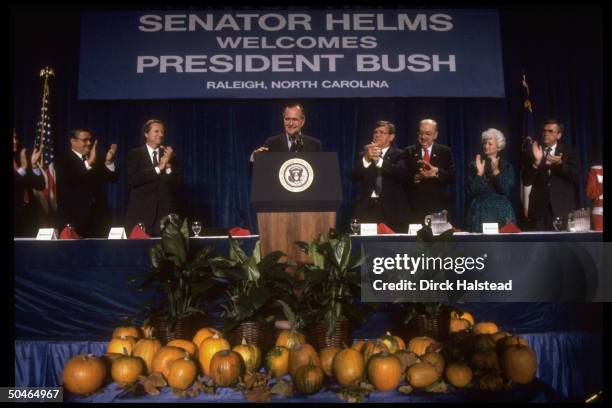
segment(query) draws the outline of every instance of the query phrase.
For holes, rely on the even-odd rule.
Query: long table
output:
[[[65,344],[69,351],[47,358],[65,363],[69,355],[79,354],[79,342],[104,341],[110,338],[113,328],[122,324],[121,317],[134,314],[148,295],[131,290],[126,283],[129,276],[146,271],[150,266],[148,248],[160,239],[140,240],[115,240],[97,239],[44,241],[14,239],[14,284],[16,359],[30,355],[36,350],[55,344]],[[545,383],[567,396],[583,395],[601,381],[601,368],[592,362],[594,356],[601,356],[601,304],[503,303],[461,304],[462,309],[471,311],[478,320],[489,320],[497,322],[503,330],[541,337],[540,362],[548,365],[540,377]],[[502,241],[554,241],[594,242],[602,240],[602,233],[531,233],[490,235],[455,234],[455,242]],[[363,325],[353,332],[354,338],[373,338],[379,336],[396,318],[391,304],[380,304]],[[221,252],[228,253],[228,237],[191,238],[190,244],[196,247],[211,245]],[[371,237],[353,236],[351,241],[356,248],[364,241],[414,241],[415,237],[397,234]],[[22,373],[20,384],[41,384],[34,379],[48,376],[49,368],[41,365],[40,370],[16,371],[16,379]],[[259,236],[239,237],[245,251],[251,251]],[[30,359],[31,364],[49,364]]]

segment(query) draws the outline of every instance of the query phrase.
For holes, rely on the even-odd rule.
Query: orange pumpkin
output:
[[[474,317],[469,312],[465,311],[460,312],[462,311],[456,312],[458,311],[452,311],[450,315],[451,319],[463,319],[469,322],[470,326],[473,326],[475,323]]]
[[[218,351],[212,358],[210,364],[210,376],[216,385],[222,387],[234,386],[238,381],[239,377],[244,371],[244,367],[242,357],[237,352],[225,349],[226,350]]]
[[[332,369],[334,377],[339,384],[346,386],[354,384],[363,379],[365,374],[365,364],[364,357],[356,350],[349,348],[347,348],[337,353],[333,360]]]
[[[186,340],[180,339],[176,339],[167,343],[167,347],[168,346],[178,347],[186,351],[192,358],[196,356],[197,354],[197,347],[193,342]]]
[[[384,351],[390,352],[385,343],[379,340],[374,340],[376,341],[371,341],[366,344],[365,345],[362,350],[362,356],[363,354],[365,364],[367,364],[372,356]]]
[[[364,340],[359,340],[351,345],[351,349],[352,348],[360,352],[363,352],[363,348],[366,344],[367,342]]]
[[[193,343],[199,348],[202,342],[216,334],[220,337],[222,337],[222,334],[217,330],[213,328],[209,327],[206,327],[199,329],[194,336],[192,343]]]
[[[465,387],[467,385],[471,382],[473,374],[471,368],[467,364],[459,363],[450,363],[446,369],[446,377],[451,384],[456,387],[459,388]]]
[[[474,325],[474,326],[473,330],[474,334],[493,334],[498,332],[499,328],[495,323],[491,322],[481,322]]]
[[[472,355],[470,362],[470,365],[476,370],[482,372],[498,372],[500,368],[499,365],[499,360],[496,351],[487,351],[485,352],[478,352]]]
[[[86,355],[82,354],[71,358],[64,367],[62,376],[63,378],[63,386],[71,393],[79,395],[87,395],[96,391],[101,388],[105,379],[107,371],[104,362],[100,359],[90,354]]]
[[[304,334],[300,333],[299,331],[293,330],[282,330],[277,338],[275,345],[278,346],[283,346],[291,350],[295,346],[300,344],[304,344],[306,341]]]
[[[216,333],[202,342],[199,348],[199,361],[202,369],[205,375],[211,376],[210,371],[210,364],[213,357],[218,351],[225,350],[230,350],[230,345],[228,341]]]
[[[512,346],[520,345],[525,346],[529,346],[529,344],[525,338],[518,336],[510,336],[501,340],[501,347],[504,348]]]
[[[406,376],[407,381],[412,387],[417,388],[425,388],[435,383],[439,379],[439,375],[434,366],[428,363],[424,362],[420,362],[414,364],[408,368]]]
[[[153,358],[155,354],[162,346],[159,340],[153,337],[153,327],[145,327],[144,332],[144,338],[140,339],[136,344],[134,348],[133,354],[135,357],[139,357],[143,360],[145,364],[145,368],[144,372],[148,375],[152,373],[152,366]]]
[[[510,337],[511,335],[510,333],[503,331],[499,331],[499,332],[492,334],[491,337],[496,344],[501,340],[507,337]]]
[[[333,374],[332,370],[332,366],[333,360],[336,354],[342,350],[338,347],[330,346],[331,347],[326,347],[321,350],[319,354],[321,362],[321,367],[326,375],[331,377]]]
[[[537,359],[533,350],[528,346],[516,344],[511,346],[507,346],[503,352],[501,359],[504,375],[509,380],[515,383],[522,384],[528,384],[534,379],[537,368]]]
[[[423,362],[427,362],[433,365],[440,376],[444,373],[445,361],[441,353],[435,352],[429,352],[420,357]]]
[[[112,338],[128,337],[132,337],[136,339],[138,339],[142,338],[142,334],[140,328],[135,326],[126,326],[124,327],[118,327],[114,329],[112,336]]]
[[[494,350],[496,349],[496,344],[494,340],[492,335],[488,334],[478,334],[472,338],[472,344],[474,352],[484,352]]]
[[[114,361],[111,367],[111,375],[113,380],[121,386],[134,383],[138,378],[144,372],[145,366],[144,362],[141,358],[127,355],[127,350],[125,350],[125,354]]]
[[[367,369],[369,381],[380,391],[390,391],[396,388],[402,379],[403,372],[400,360],[396,356],[385,352],[383,352],[373,356],[368,363]]]
[[[290,376],[294,378],[296,373],[299,368],[312,362],[313,365],[321,366],[320,358],[315,350],[310,344],[305,343],[294,346],[294,348],[290,350],[289,355],[288,368]]]
[[[134,348],[136,344],[136,339],[132,337],[123,336],[123,337],[114,338],[109,342],[106,353],[116,353],[123,354],[123,350],[127,348],[128,355],[132,355]]]
[[[466,330],[468,330],[471,326],[469,321],[465,319],[456,319],[456,318],[450,320],[450,333],[454,333]]]
[[[323,385],[324,375],[322,368],[311,363],[299,368],[296,373],[294,380],[295,387],[300,392],[307,395],[313,394],[319,391]]]
[[[170,346],[164,346],[157,351],[154,356],[152,362],[152,373],[157,372],[161,373],[167,380],[170,369],[170,365],[175,361],[184,357],[185,351],[181,348]]]
[[[190,359],[189,353],[185,353],[184,358],[176,360],[170,365],[167,381],[170,387],[180,390],[185,390],[192,385],[196,378],[198,370],[195,362]]]
[[[386,346],[390,353],[394,353],[400,350],[405,349],[405,343],[401,338],[397,336],[393,336],[390,332],[386,332],[386,334],[378,338]]]
[[[235,346],[232,350],[240,354],[243,359],[246,372],[257,372],[261,365],[261,352],[259,348],[255,345],[251,344],[247,344],[246,340],[243,337],[242,344]]]
[[[283,346],[277,346],[270,350],[266,356],[266,368],[268,372],[271,377],[279,378],[287,374],[288,370],[289,358],[290,350]]]
[[[435,343],[435,340],[429,337],[425,336],[416,337],[411,339],[408,345],[408,350],[414,352],[417,356],[421,356],[426,353],[428,348],[431,344]]]

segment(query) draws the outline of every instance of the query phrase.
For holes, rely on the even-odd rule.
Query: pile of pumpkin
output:
[[[259,348],[244,341],[232,348],[220,332],[212,328],[201,328],[191,340],[174,340],[163,346],[153,335],[151,327],[144,327],[144,337],[138,327],[120,327],[115,330],[102,359],[91,355],[79,355],[69,360],[63,371],[64,387],[73,394],[88,395],[100,389],[108,378],[108,374],[121,388],[133,384],[144,376],[159,373],[174,390],[187,390],[197,379],[199,373],[204,373],[218,387],[235,386],[244,373],[260,371],[262,362],[269,376],[278,379],[289,374],[297,391],[306,394],[317,393],[322,387],[326,376],[333,378],[341,386],[350,387],[367,380],[376,389],[382,391],[395,390],[404,378],[412,388],[427,389],[444,378],[455,387],[477,386],[482,389],[497,390],[504,381],[525,384],[534,378],[537,365],[535,355],[524,339],[499,331],[495,323],[485,322],[475,324],[470,313],[454,314],[451,320],[451,338],[445,345],[429,337],[415,337],[406,344],[400,337],[387,333],[372,341],[357,341],[350,348],[326,347],[318,353],[306,340],[303,334],[294,330],[285,330],[280,333],[274,346],[263,359]]]

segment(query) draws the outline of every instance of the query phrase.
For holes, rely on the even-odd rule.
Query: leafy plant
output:
[[[301,242],[297,243],[301,250],[309,255],[314,263],[303,265],[304,280],[300,282],[298,286],[302,291],[302,297],[299,302],[299,312],[307,322],[319,321],[322,316],[326,326],[327,336],[332,336],[337,321],[344,319],[355,320],[363,320],[365,313],[365,308],[359,304],[361,276],[358,268],[365,260],[364,255],[351,254],[352,247],[349,234],[343,233],[335,230],[331,230],[326,236],[320,235],[309,243]]]
[[[151,263],[151,269],[145,273],[130,277],[128,282],[135,285],[136,291],[154,290],[153,299],[141,306],[137,316],[146,315],[145,324],[152,314],[167,316],[167,325],[169,329],[173,327],[177,319],[195,313],[206,313],[201,307],[202,301],[213,288],[217,288],[222,281],[215,277],[210,262],[216,255],[213,246],[208,246],[195,251],[190,248],[188,222],[185,218],[181,226],[177,219],[172,218],[168,220],[163,229],[161,241],[152,246],[149,251]]]
[[[412,319],[419,315],[423,315],[428,319],[434,319],[447,311],[449,307],[439,302],[406,302],[402,304],[405,315],[404,324],[409,324]],[[427,243],[427,246],[423,252],[427,255],[432,255],[436,248],[436,243],[447,242],[452,241],[454,231],[451,229],[445,231],[439,235],[435,236],[430,225],[424,224],[423,225],[422,229],[417,232],[417,242]]]
[[[219,255],[211,260],[215,276],[227,279],[226,303],[222,305],[225,321],[223,331],[227,332],[243,322],[260,320],[271,321],[274,317],[268,306],[274,301],[273,292],[274,282],[289,282],[290,277],[285,271],[286,264],[278,261],[286,254],[279,251],[272,252],[261,259],[259,241],[255,246],[250,257],[242,250],[238,241],[229,237],[229,257]]]

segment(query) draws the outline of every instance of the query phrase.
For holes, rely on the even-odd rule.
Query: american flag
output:
[[[35,140],[35,148],[42,148],[41,163],[45,180],[45,189],[38,191],[34,189],[34,194],[40,205],[40,209],[39,213],[41,225],[52,226],[52,218],[57,208],[56,178],[54,166],[54,160],[55,156],[54,147],[54,141],[52,135],[49,113],[49,78],[54,75],[53,69],[46,67],[40,72],[40,76],[44,78],[43,89],[39,122],[37,124],[37,134]]]

